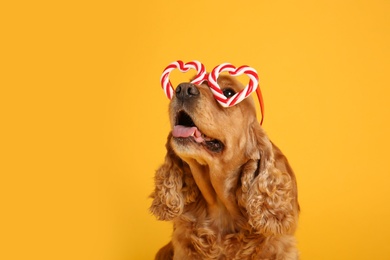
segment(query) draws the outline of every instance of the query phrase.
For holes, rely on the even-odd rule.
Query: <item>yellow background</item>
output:
[[[169,130],[167,111],[168,102],[159,85],[159,79],[164,66],[177,59],[202,61],[209,69],[223,62],[250,65],[258,70],[266,107],[264,127],[273,141],[280,146],[289,159],[297,175],[302,212],[297,237],[302,259],[390,259],[390,172],[389,167],[390,99],[390,2],[385,0],[341,1],[337,0],[315,1],[171,1],[4,1],[0,5],[0,110],[1,116],[0,197],[1,205],[0,238],[0,259],[94,259],[99,260],[152,259],[156,251],[170,239],[171,224],[157,221],[148,213],[154,173],[162,162],[165,152],[164,144]]]

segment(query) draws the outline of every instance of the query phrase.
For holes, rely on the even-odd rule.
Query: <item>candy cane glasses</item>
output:
[[[252,93],[256,91],[260,106],[262,118],[260,124],[262,124],[264,116],[264,105],[262,96],[258,82],[259,80],[256,70],[248,66],[244,65],[237,68],[229,63],[224,63],[214,68],[211,73],[207,74],[204,65],[198,61],[191,61],[185,64],[181,59],[170,64],[165,68],[161,77],[161,84],[166,96],[170,99],[172,98],[174,90],[170,81],[169,76],[173,70],[178,69],[182,72],[186,72],[192,69],[197,71],[195,78],[190,82],[196,85],[200,84],[204,81],[208,81],[208,84],[215,98],[222,107],[230,107],[236,105],[246,98]],[[244,89],[236,93],[230,97],[225,96],[217,81],[217,80],[221,72],[227,72],[232,76],[239,76],[243,74],[247,75],[249,78],[249,82]]]

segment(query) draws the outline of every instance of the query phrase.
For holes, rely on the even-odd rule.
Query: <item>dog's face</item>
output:
[[[219,105],[215,99],[206,82],[198,86],[190,83],[182,83],[176,88],[174,96],[170,104],[170,118],[172,130],[171,146],[179,157],[186,161],[193,159],[202,165],[220,162],[228,162],[233,163],[234,160],[243,160],[248,153],[248,150],[253,142],[250,131],[250,126],[254,124],[258,125],[254,103],[252,98],[248,98],[232,107],[225,108]],[[230,76],[220,75],[218,82],[225,96],[230,97],[245,87],[236,80]]]

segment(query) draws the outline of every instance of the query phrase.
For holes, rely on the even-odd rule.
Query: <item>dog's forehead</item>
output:
[[[233,77],[229,75],[219,75],[218,79],[217,80],[218,83],[221,88],[222,89],[227,88],[231,88],[237,92],[243,89],[244,89],[244,85],[234,77]],[[208,85],[208,84],[207,80],[200,84],[203,84]],[[195,76],[190,79],[190,83],[195,77]]]
[[[244,87],[242,83],[240,82],[235,78],[231,76],[227,75],[220,75],[220,76],[217,81],[218,81],[218,83],[221,87],[222,88],[228,88],[226,87],[232,88],[237,91],[243,89]]]

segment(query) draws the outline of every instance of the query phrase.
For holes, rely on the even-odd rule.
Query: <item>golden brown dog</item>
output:
[[[150,210],[160,220],[172,220],[174,225],[172,241],[157,253],[156,259],[175,259],[179,260],[196,259],[240,259],[298,259],[298,253],[293,235],[297,226],[299,207],[297,199],[297,189],[295,176],[284,155],[269,139],[257,121],[254,103],[250,97],[233,107],[223,108],[215,100],[206,82],[200,85],[182,83],[177,87],[169,108],[172,131],[169,135],[166,146],[167,152],[164,163],[157,171],[155,177],[155,189],[152,195],[153,201]],[[218,81],[225,96],[229,97],[244,87],[232,77],[221,75]]]

